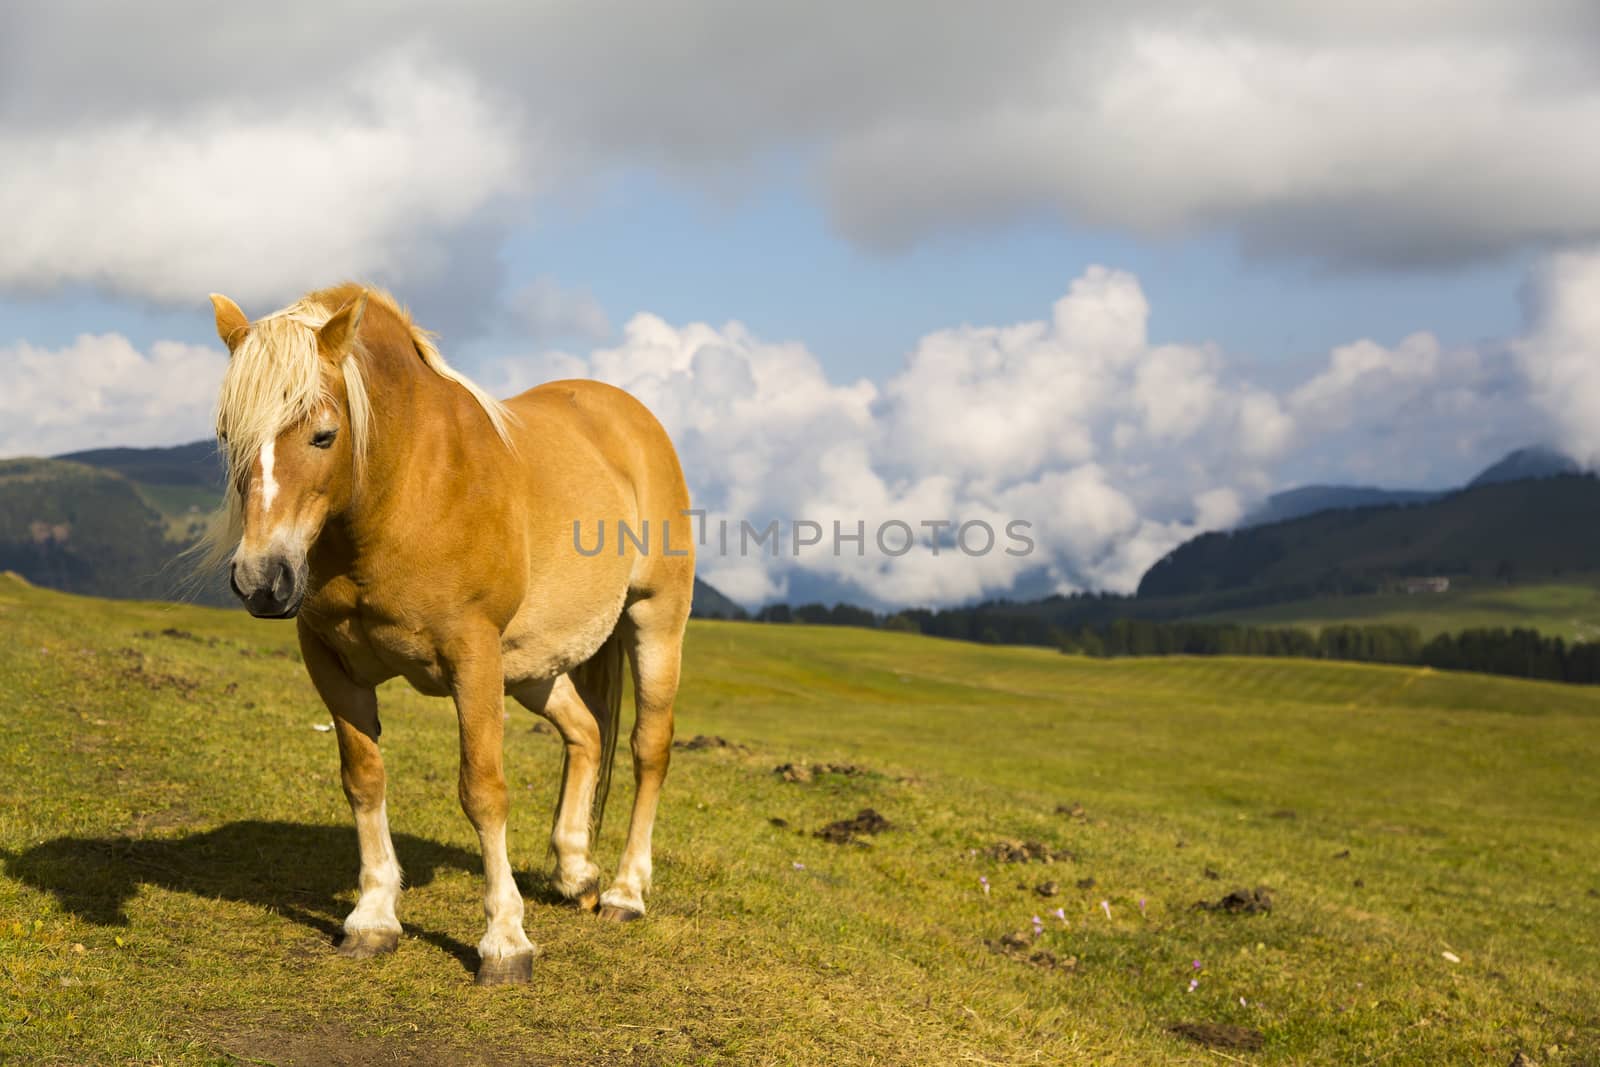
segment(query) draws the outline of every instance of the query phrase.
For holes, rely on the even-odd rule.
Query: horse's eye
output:
[[[331,447],[336,437],[338,432],[337,428],[319,431],[314,435],[311,442],[313,446],[322,449],[327,449]]]

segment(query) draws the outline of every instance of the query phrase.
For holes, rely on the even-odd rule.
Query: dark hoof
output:
[[[629,922],[643,918],[643,912],[611,905],[602,905],[599,910],[600,918],[611,921],[620,922]]]
[[[534,953],[529,952],[514,956],[481,960],[476,976],[476,984],[482,986],[528,984],[532,977]]]
[[[366,959],[395,952],[398,946],[399,933],[395,931],[375,930],[365,930],[357,932],[347,932],[336,946],[336,952],[343,957],[353,959]]]

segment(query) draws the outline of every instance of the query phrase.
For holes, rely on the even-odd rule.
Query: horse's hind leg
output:
[[[685,611],[663,598],[638,601],[629,608],[621,624],[625,645],[632,666],[636,701],[636,717],[631,740],[636,789],[626,844],[615,879],[600,899],[602,917],[622,921],[639,918],[645,913],[644,895],[649,891],[652,871],[651,844],[653,824],[661,789],[670,761],[675,699],[678,687]]]
[[[361,862],[359,902],[344,922],[345,935],[336,948],[341,955],[352,958],[366,958],[395,951],[402,930],[394,910],[402,885],[402,873],[395,854],[387,822],[385,801],[386,773],[377,743],[379,728],[375,691],[352,683],[337,660],[319,640],[302,628],[300,634],[302,653],[311,679],[333,716],[340,750],[342,784],[356,821]]]
[[[551,834],[551,847],[557,862],[555,887],[562,896],[585,910],[593,910],[598,903],[600,870],[590,856],[590,820],[601,755],[600,726],[566,674],[550,682],[535,683],[512,690],[512,695],[531,710],[546,717],[562,736],[565,746],[562,786]]]

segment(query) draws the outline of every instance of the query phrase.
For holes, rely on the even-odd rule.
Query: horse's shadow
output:
[[[55,896],[63,908],[84,921],[103,926],[128,926],[125,904],[144,886],[154,886],[210,899],[221,898],[270,909],[322,934],[332,945],[342,934],[342,919],[351,904],[340,896],[355,887],[357,860],[354,832],[351,828],[283,822],[242,821],[176,838],[60,837],[17,853],[0,851],[6,875]],[[429,884],[440,869],[452,868],[479,874],[483,862],[477,853],[406,834],[394,834],[395,849],[411,889]],[[406,931],[455,956],[469,972],[477,967],[477,951],[455,938],[406,923]],[[554,895],[543,875],[518,874],[524,893],[543,898]]]

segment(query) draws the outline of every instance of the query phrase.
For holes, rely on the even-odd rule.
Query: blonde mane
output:
[[[216,428],[227,469],[227,493],[197,548],[207,569],[221,565],[243,534],[242,502],[236,487],[243,484],[258,453],[287,428],[333,400],[318,347],[318,331],[348,299],[362,291],[361,287],[343,286],[311,293],[297,302],[252,322],[243,340],[233,350],[218,401]],[[420,358],[435,374],[464,388],[484,411],[501,442],[512,449],[509,427],[515,417],[505,406],[444,361],[429,332],[416,325],[402,305],[384,290],[367,287],[369,315],[374,304],[394,315],[405,328]],[[345,386],[357,486],[364,476],[372,431],[369,400],[361,365],[366,352],[358,336],[339,367]]]

